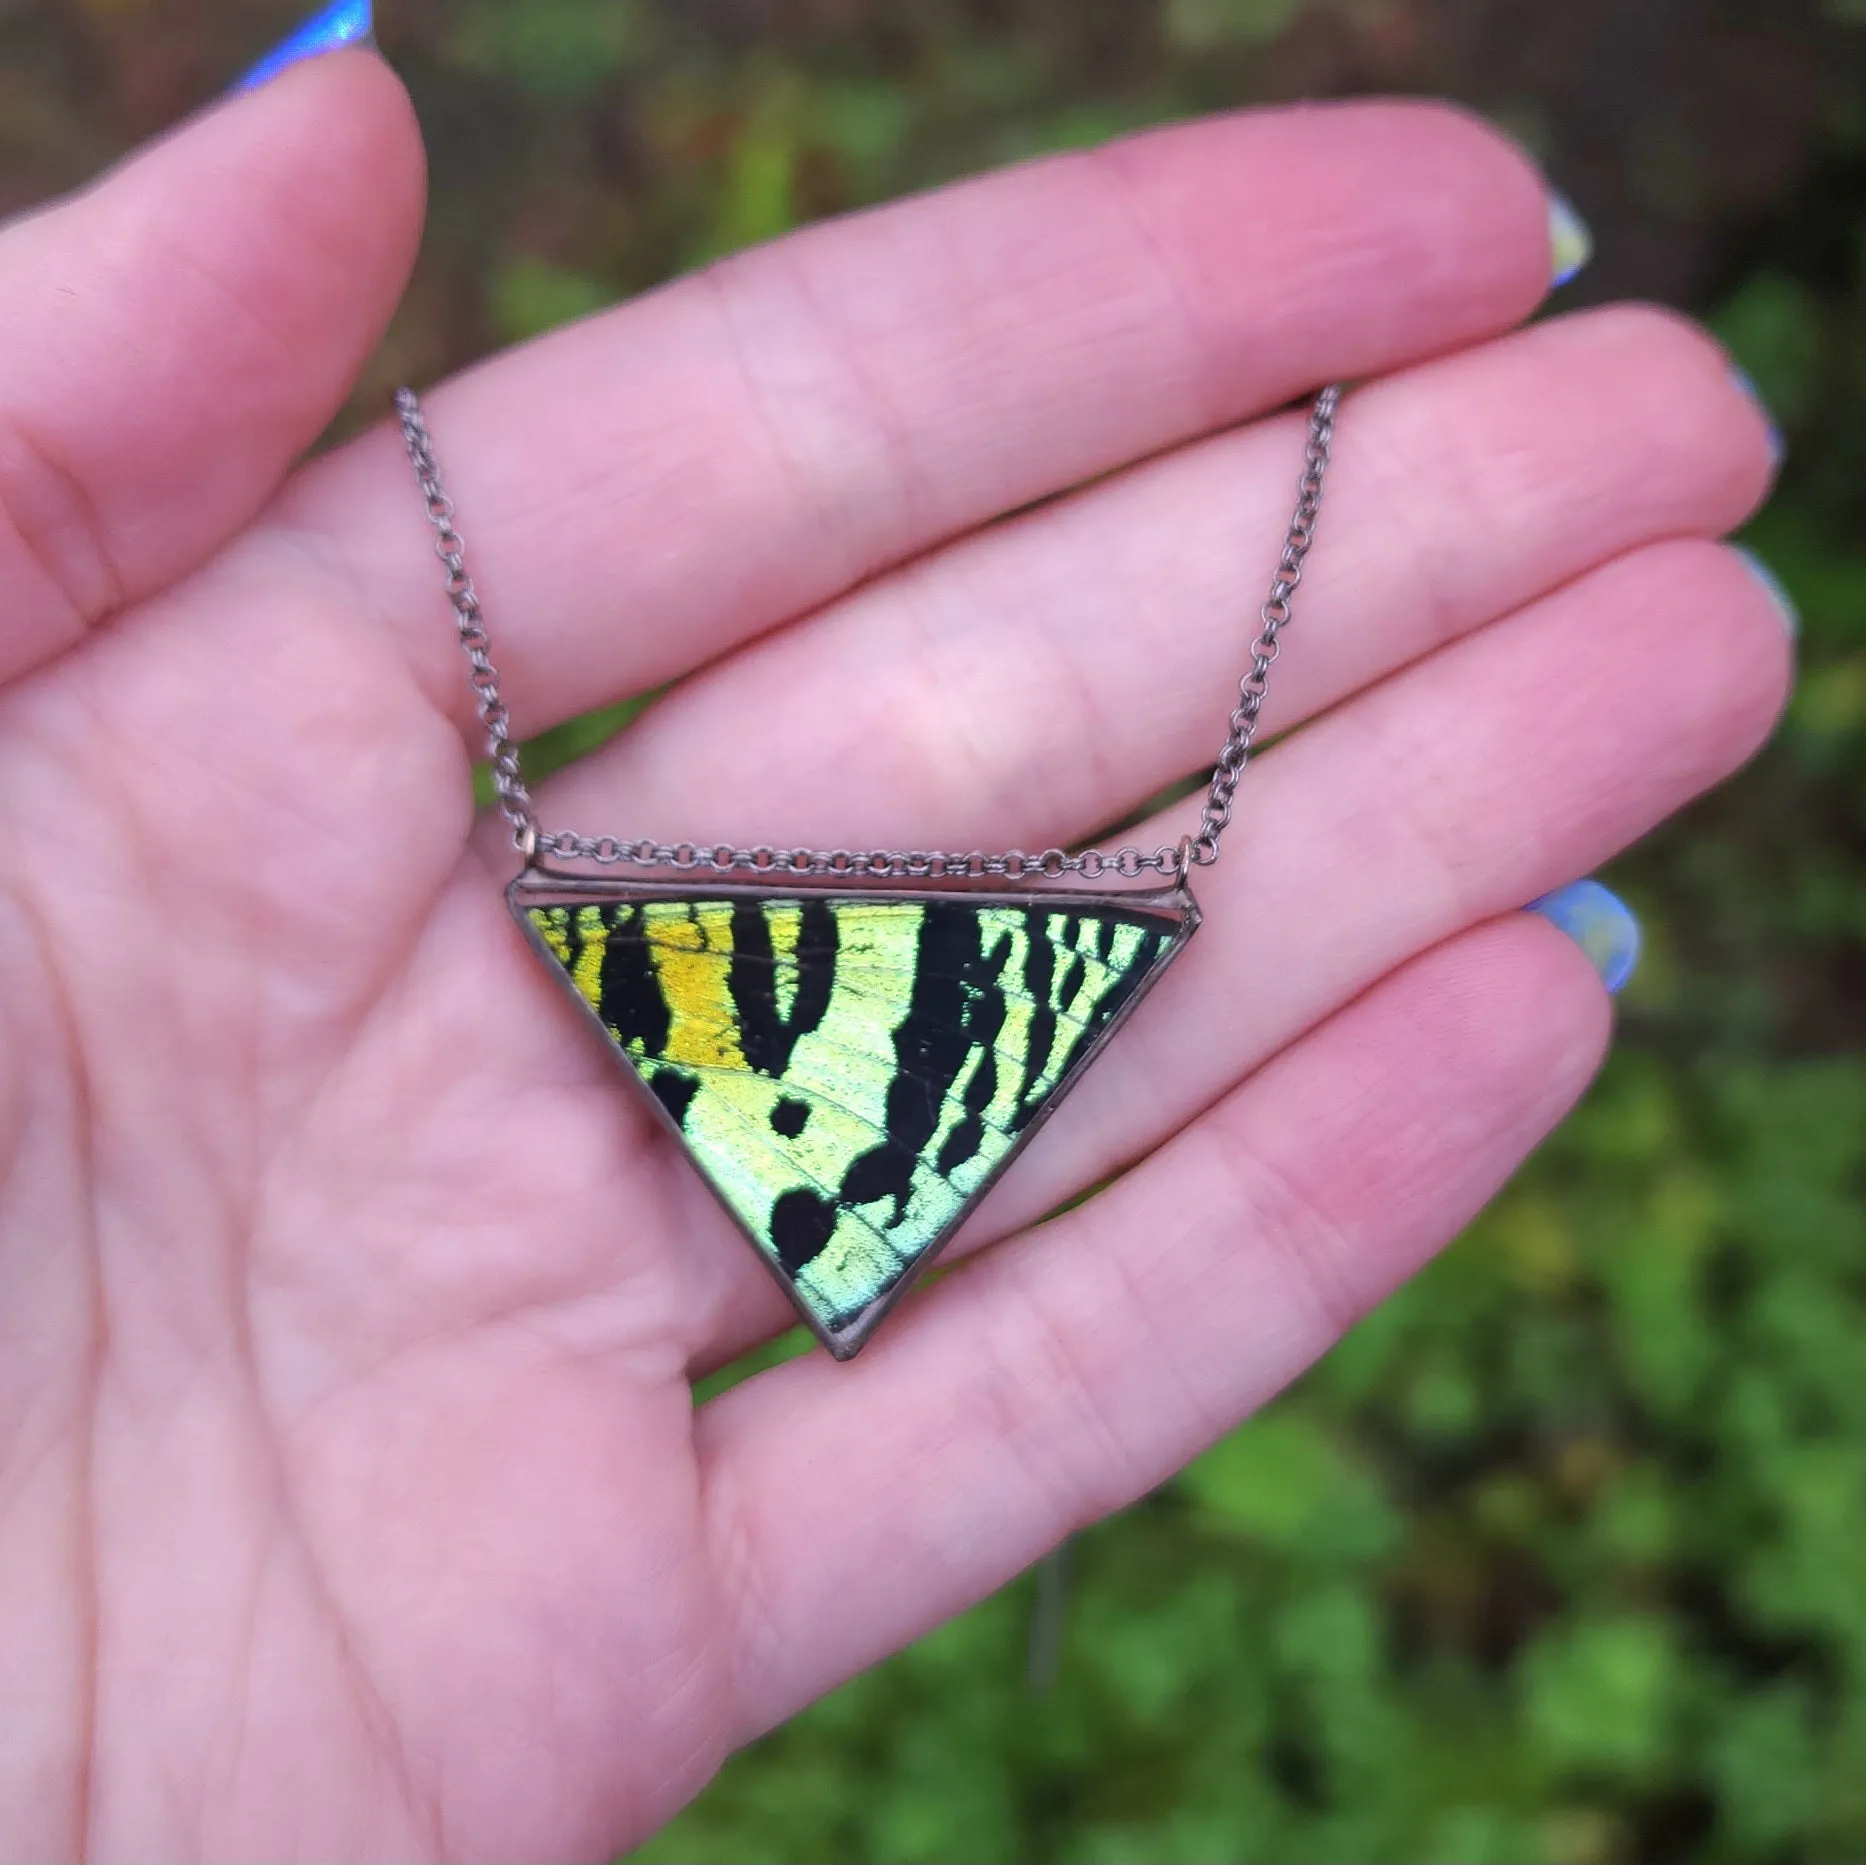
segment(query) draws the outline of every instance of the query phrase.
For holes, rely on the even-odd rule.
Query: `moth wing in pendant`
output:
[[[1117,894],[865,893],[589,882],[529,872],[508,895],[520,925],[642,1084],[702,1175],[819,1338],[838,1359],[849,1359],[962,1223],[1193,933],[1198,913],[1186,893]]]

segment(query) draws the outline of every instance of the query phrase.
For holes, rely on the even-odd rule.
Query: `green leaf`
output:
[[[463,10],[449,37],[448,50],[455,63],[489,77],[508,79],[539,98],[561,103],[581,101],[601,92],[648,47],[647,19],[636,0],[525,0],[521,7],[495,0],[475,0]]]
[[[1683,1658],[1670,1623],[1648,1615],[1628,1615],[1560,1626],[1543,1637],[1530,1653],[1523,1670],[1528,1724],[1555,1770],[1634,1778],[1661,1768],[1677,1735]]]
[[[1807,1828],[1818,1807],[1818,1764],[1810,1701],[1805,1689],[1791,1683],[1775,1685],[1736,1700],[1711,1741],[1708,1754],[1710,1776],[1719,1793],[1721,1834],[1726,1843],[1726,1855],[1754,1858],[1798,1849],[1793,1843]]]
[[[1330,1561],[1362,1562],[1378,1558],[1394,1546],[1399,1532],[1396,1518],[1376,1479],[1312,1420],[1291,1409],[1280,1409],[1251,1423],[1219,1443],[1185,1472],[1179,1482],[1206,1525],[1275,1550]]]
[[[509,342],[521,342],[609,307],[614,295],[598,281],[556,266],[543,259],[523,254],[510,258],[494,276],[491,289],[491,313],[502,337]]]
[[[1779,423],[1791,427],[1803,421],[1811,410],[1819,379],[1823,323],[1819,300],[1800,282],[1783,274],[1765,273],[1749,279],[1711,319],[1712,326],[1756,384],[1764,400]]]
[[[1254,45],[1270,43],[1283,35],[1301,14],[1305,0],[1166,0],[1166,32],[1169,43],[1181,51],[1202,52],[1229,45]]]
[[[797,153],[793,140],[773,128],[751,127],[733,145],[712,245],[716,252],[724,253],[776,237],[789,230],[797,221],[794,193]]]

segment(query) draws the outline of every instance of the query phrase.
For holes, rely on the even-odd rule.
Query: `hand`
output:
[[[1507,335],[1548,288],[1546,198],[1517,152],[1451,111],[1380,104],[1212,120],[812,230],[488,364],[428,398],[516,716],[528,731],[686,675],[674,696],[539,798],[546,825],[753,843],[1042,846],[1087,836],[1209,759],[1294,490],[1301,419],[1265,413],[1328,377],[1352,378],[1320,541],[1269,706],[1272,729],[1305,728],[1252,771],[1224,862],[1199,880],[1206,929],[960,1242],[977,1260],[909,1303],[853,1366],[812,1353],[693,1411],[688,1382],[786,1325],[770,1282],[516,935],[501,898],[510,846],[470,814],[474,725],[428,531],[392,424],[287,477],[348,390],[403,285],[421,214],[417,131],[387,69],[353,52],[212,112],[79,198],[0,235],[0,1008],[0,1848],[22,1857],[600,1857],[645,1834],[699,1789],[730,1749],[1010,1577],[1070,1531],[1141,1494],[1284,1384],[1464,1223],[1584,1088],[1608,1038],[1607,1000],[1580,951],[1518,904],[1597,864],[1738,763],[1764,738],[1788,680],[1789,646],[1763,590],[1719,544],[1767,483],[1766,429],[1706,337],[1661,312],[1613,308]],[[1037,1230],[1040,1215],[1124,1169],[1112,1191]]]

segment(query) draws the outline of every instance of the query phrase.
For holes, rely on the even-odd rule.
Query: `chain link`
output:
[[[1191,868],[1212,866],[1233,816],[1236,792],[1253,750],[1269,678],[1313,542],[1332,451],[1341,388],[1331,385],[1313,403],[1296,506],[1229,722],[1229,734],[1217,760],[1196,834],[1150,852],[1131,845],[1116,850],[968,852],[701,846],[542,831],[526,784],[477,594],[419,401],[406,387],[395,398],[406,448],[426,504],[480,719],[498,805],[512,829],[513,843],[529,864],[546,857],[616,866],[782,878],[918,879],[1139,878],[1152,872],[1183,882]]]
[[[395,397],[406,448],[426,503],[428,518],[436,534],[435,551],[447,572],[446,591],[455,613],[459,643],[469,662],[471,687],[484,732],[487,756],[500,809],[512,827],[514,844],[530,861],[540,839],[533,801],[523,778],[519,745],[512,734],[510,715],[505,706],[477,591],[465,565],[465,542],[454,524],[455,504],[446,492],[419,402],[413,391],[403,388]]]

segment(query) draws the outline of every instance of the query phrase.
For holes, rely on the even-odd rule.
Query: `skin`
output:
[[[469,806],[472,721],[421,511],[388,428],[293,473],[377,340],[406,278],[422,212],[422,153],[401,87],[371,56],[346,53],[212,112],[0,240],[0,1595],[0,1853],[14,1857],[601,1858],[656,1828],[744,1741],[1012,1576],[1068,1532],[1139,1496],[1279,1389],[1465,1222],[1583,1091],[1609,1039],[1606,998],[1578,950],[1516,905],[1604,860],[1751,754],[1783,701],[1790,647],[1765,595],[1719,543],[1766,489],[1768,438],[1707,337],[1662,312],[1614,307],[1514,333],[1548,283],[1544,193],[1518,151],[1448,109],[1377,103],[1216,119],[989,179],[791,238],[482,367],[429,400],[516,714],[526,729],[691,674],[635,733],[543,792],[548,824],[750,842],[1034,846],[1085,836],[1208,758],[1294,487],[1300,424],[1272,410],[1324,378],[1353,378],[1323,531],[1270,705],[1272,728],[1306,727],[1255,768],[1196,943],[960,1244],[977,1259],[906,1306],[856,1364],[788,1363],[695,1412],[689,1381],[785,1324],[777,1294],[517,939],[499,895],[514,858]],[[1124,1167],[1114,1190],[1039,1230],[1038,1216]]]

